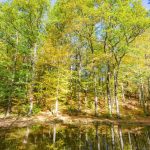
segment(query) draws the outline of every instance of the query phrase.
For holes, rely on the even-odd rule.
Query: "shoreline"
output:
[[[23,127],[35,125],[53,124],[58,123],[75,125],[77,124],[86,125],[99,123],[97,124],[107,124],[124,125],[143,125],[150,126],[150,117],[143,118],[129,119],[125,119],[105,118],[94,117],[80,116],[71,116],[64,114],[66,115],[58,115],[57,117],[50,114],[43,114],[45,113],[37,115],[28,117],[19,116],[21,117],[19,117],[11,116],[6,118],[2,117],[0,117],[0,128],[6,128],[19,127]]]

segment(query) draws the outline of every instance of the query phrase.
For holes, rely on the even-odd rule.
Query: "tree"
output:
[[[44,17],[46,14],[49,3],[47,0],[41,0],[37,2],[36,0],[27,1],[23,0],[19,1],[15,0],[11,2],[6,2],[2,4],[1,15],[1,38],[6,45],[8,50],[7,51],[8,55],[13,62],[12,67],[10,71],[12,75],[11,86],[9,94],[7,109],[7,113],[8,115],[11,110],[12,102],[13,97],[18,98],[16,97],[18,96],[13,94],[17,93],[24,96],[18,97],[22,99],[27,99],[26,95],[29,95],[26,93],[30,93],[30,109],[29,114],[31,113],[32,109],[32,100],[33,82],[35,74],[35,66],[36,52],[38,47],[42,44],[41,40],[42,38],[42,34],[45,33],[45,19]],[[13,89],[16,88],[16,90]],[[29,87],[31,88],[26,88]]]

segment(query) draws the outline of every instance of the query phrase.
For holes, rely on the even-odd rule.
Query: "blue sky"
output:
[[[52,0],[52,4],[53,6],[56,0]]]
[[[143,5],[148,9],[150,9],[150,4],[148,4],[148,1],[150,0],[143,0]]]
[[[148,4],[148,1],[150,0],[143,0],[143,5],[148,9],[150,9],[150,4]],[[54,4],[56,0],[52,0],[52,4]],[[6,0],[0,0],[0,2],[4,2]]]

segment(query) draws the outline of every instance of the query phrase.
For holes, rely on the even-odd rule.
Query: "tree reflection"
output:
[[[11,149],[15,150],[22,149],[31,149],[46,150],[48,149],[59,150],[63,149],[68,150],[68,149],[73,150],[136,150],[150,150],[150,127],[128,126],[110,124],[108,125],[99,124],[91,125],[68,125],[54,124],[52,125],[34,126],[22,128],[7,129],[0,129],[0,149]]]

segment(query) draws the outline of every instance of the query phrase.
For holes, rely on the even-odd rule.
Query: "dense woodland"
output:
[[[133,100],[137,101],[144,114],[148,116],[150,107],[150,22],[149,13],[142,5],[141,0],[59,0],[52,6],[48,0],[8,0],[0,3],[0,111],[7,116],[11,113],[31,115],[40,111],[50,111],[56,115],[63,110],[73,113],[74,112],[92,111],[93,115],[100,116],[100,110],[105,109],[109,117],[114,116],[121,117],[121,113],[122,104]]]

